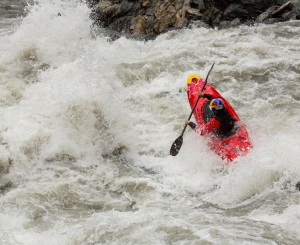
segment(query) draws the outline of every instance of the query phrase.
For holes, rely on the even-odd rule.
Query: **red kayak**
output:
[[[206,94],[212,94],[213,98],[220,98],[224,101],[224,106],[232,117],[236,120],[235,127],[232,132],[228,137],[224,138],[220,138],[211,133],[204,136],[208,141],[208,144],[212,150],[213,150],[224,159],[226,159],[230,162],[240,156],[245,156],[249,151],[253,147],[245,124],[241,122],[241,121],[237,114],[227,100],[221,95],[208,83],[207,83],[203,91]],[[213,114],[209,106],[209,101],[205,98],[200,98],[194,111],[193,114],[198,125],[195,130],[201,132],[201,129],[204,129],[206,123],[212,118]],[[187,87],[186,87],[188,98],[191,108],[193,108],[198,98],[198,94],[201,90],[204,84],[204,80],[197,75],[193,74],[187,79]],[[198,79],[198,83],[192,83],[192,78],[195,77]]]

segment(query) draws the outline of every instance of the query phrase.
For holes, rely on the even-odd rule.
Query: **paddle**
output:
[[[177,155],[182,145],[183,141],[183,135],[186,129],[187,125],[186,124],[181,134],[174,142],[171,147],[170,151],[170,155],[175,156]],[[207,83],[208,76],[209,76],[212,69],[213,69],[214,63],[213,64],[208,73],[203,86],[201,90],[202,93]],[[198,95],[198,98],[188,118],[189,121],[195,109],[200,98]]]

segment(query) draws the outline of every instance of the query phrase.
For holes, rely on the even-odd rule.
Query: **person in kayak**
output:
[[[221,98],[212,98],[212,94],[205,94],[201,91],[198,96],[201,98],[203,97],[207,99],[209,104],[210,109],[213,111],[213,116],[208,121],[203,129],[200,129],[200,133],[201,135],[205,135],[211,132],[213,132],[217,137],[224,138],[230,135],[235,125],[235,119],[230,116],[228,112],[224,107],[224,104]],[[194,130],[197,126],[195,123],[188,120],[186,120],[185,124],[190,126]]]

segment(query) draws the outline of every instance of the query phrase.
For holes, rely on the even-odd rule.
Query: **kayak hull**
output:
[[[240,156],[245,156],[249,151],[253,147],[245,124],[241,122],[239,117],[233,108],[227,100],[215,89],[208,83],[207,83],[203,92],[207,94],[212,94],[214,98],[220,98],[224,101],[224,106],[232,117],[236,120],[235,126],[230,135],[225,138],[220,138],[211,133],[204,136],[207,141],[210,148],[223,159],[226,159],[229,163]],[[197,123],[196,131],[201,132],[201,130],[205,128],[205,124],[209,121],[213,114],[208,105],[209,105],[207,98],[200,98],[194,111],[193,114]],[[198,94],[201,90],[204,84],[204,80],[200,79],[197,84],[187,84],[187,94],[188,98],[191,108],[193,108],[198,98]]]

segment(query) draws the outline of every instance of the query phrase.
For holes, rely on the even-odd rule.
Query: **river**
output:
[[[243,26],[234,29],[220,30],[195,28],[172,31],[146,42],[121,38],[112,42],[101,29],[96,31],[89,17],[90,10],[84,2],[63,0],[38,0],[28,7],[25,2],[4,0],[0,5],[0,113],[0,244],[13,245],[179,244],[223,244],[249,245],[300,244],[300,193],[295,186],[300,180],[300,91],[299,87],[300,75],[300,21],[291,21],[269,25]],[[182,147],[177,157],[169,156],[169,150],[174,140],[180,135],[190,111],[184,84],[189,74],[196,73],[205,78],[213,62],[216,62],[208,80],[233,106],[248,129],[254,148],[245,156],[228,165],[208,147],[204,139],[190,129],[186,130]]]

